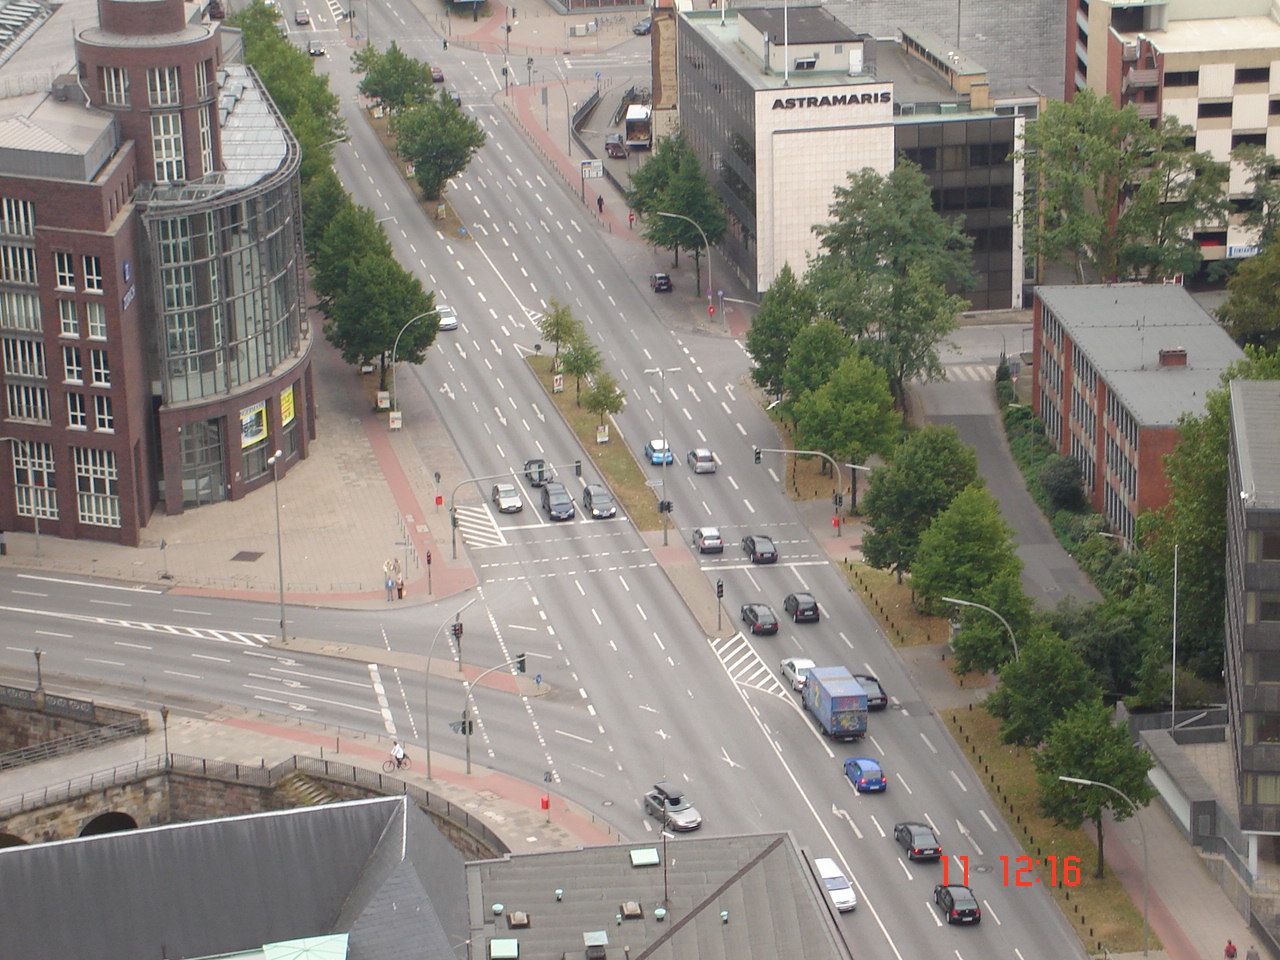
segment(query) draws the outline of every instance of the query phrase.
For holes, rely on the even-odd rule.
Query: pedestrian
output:
[[[1246,960],[1261,960],[1260,955],[1255,945],[1251,945],[1246,955]]]
[[[1224,949],[1224,960],[1234,960],[1237,956],[1237,948],[1229,938]]]
[[[603,212],[604,202],[602,195],[597,195],[597,204],[599,213],[602,215]]]
[[[447,51],[448,47],[448,38],[442,38],[443,50]]]
[[[403,576],[399,576],[397,579],[396,586],[398,599],[404,599],[405,587]]]
[[[391,602],[394,598],[395,582],[390,575],[385,580],[386,596],[387,602]]]

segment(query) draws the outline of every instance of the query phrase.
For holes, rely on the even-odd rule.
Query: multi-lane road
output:
[[[486,763],[536,782],[550,771],[558,789],[609,817],[631,838],[653,831],[638,798],[659,777],[683,784],[715,835],[789,828],[812,856],[837,856],[858,888],[860,907],[840,921],[855,931],[862,958],[1083,958],[1077,939],[1043,889],[1004,888],[998,857],[1021,852],[998,811],[939,721],[920,700],[891,648],[780,488],[781,462],[752,463],[752,445],[776,446],[776,434],[744,385],[749,360],[735,340],[674,332],[644,281],[643,257],[600,230],[495,104],[502,61],[452,47],[447,53],[412,5],[395,2],[372,9],[374,35],[394,36],[407,52],[440,65],[489,140],[449,195],[471,238],[445,237],[424,215],[360,115],[355,82],[331,11],[312,9],[313,36],[328,41],[328,56],[318,62],[342,102],[351,142],[336,147],[336,168],[356,200],[386,218],[397,257],[462,318],[458,331],[442,332],[422,366],[400,371],[421,381],[473,477],[515,472],[529,456],[584,467],[582,478],[560,471],[572,492],[601,479],[546,400],[522,357],[538,339],[536,320],[553,296],[573,307],[628,396],[611,441],[637,449],[664,426],[677,458],[665,477],[679,542],[697,525],[718,525],[727,540],[725,555],[698,560],[707,578],[724,580],[726,609],[761,600],[781,611],[783,595],[802,588],[818,596],[825,616],[817,625],[786,625],[776,637],[710,641],[681,601],[641,535],[625,518],[547,523],[526,484],[524,512],[500,517],[485,506],[487,483],[461,491],[463,540],[481,582],[466,617],[465,652],[468,663],[498,664],[526,651],[548,694],[524,699],[479,688],[471,701],[479,720],[474,747]],[[31,646],[39,644],[62,685],[87,690],[118,688],[154,698],[243,704],[421,740],[422,673],[270,649],[274,610],[236,601],[199,600],[80,579],[0,574],[0,664],[11,671],[29,667]],[[819,736],[777,674],[778,660],[793,654],[876,674],[894,699],[889,710],[872,716],[869,737],[859,745],[833,745]],[[291,634],[417,653],[466,598],[426,608],[362,612],[292,609]],[[894,821],[932,821],[950,854],[966,857],[985,916],[977,929],[949,929],[930,903],[940,866],[907,863],[890,837]],[[447,725],[464,706],[461,686],[433,674],[431,728],[434,748],[461,752]],[[891,773],[886,795],[854,794],[840,768],[846,755],[874,755]],[[747,532],[769,533],[782,553],[778,565],[753,568],[735,548]],[[693,446],[710,446],[722,462],[717,474],[694,476],[682,457]],[[665,382],[644,372],[666,368]]]

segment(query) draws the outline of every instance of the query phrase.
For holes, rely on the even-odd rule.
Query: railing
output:
[[[130,783],[161,772],[165,769],[163,758],[156,756],[97,772],[37,791],[28,792],[19,796],[0,801],[0,819],[5,819],[16,814],[71,800],[108,787]]]
[[[142,717],[134,718],[0,754],[0,771],[65,755],[110,742],[135,736],[143,732],[146,726]]]

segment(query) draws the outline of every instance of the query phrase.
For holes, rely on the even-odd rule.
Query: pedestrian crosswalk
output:
[[[726,638],[708,638],[709,643],[731,680],[738,685],[748,687],[789,701],[785,688],[773,669],[766,664],[741,632]]]
[[[508,541],[486,505],[481,504],[474,506],[459,505],[454,508],[458,528],[466,544],[472,548],[508,546]]]
[[[994,381],[997,364],[964,364],[962,365],[947,365],[943,369],[945,379],[950,382],[965,381]]]

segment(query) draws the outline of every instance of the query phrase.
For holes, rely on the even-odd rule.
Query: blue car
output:
[[[652,465],[673,464],[674,458],[668,443],[662,439],[651,439],[644,445],[644,455],[647,462]]]
[[[857,792],[884,792],[887,788],[887,777],[877,761],[870,758],[847,758],[844,763],[844,772]]]

